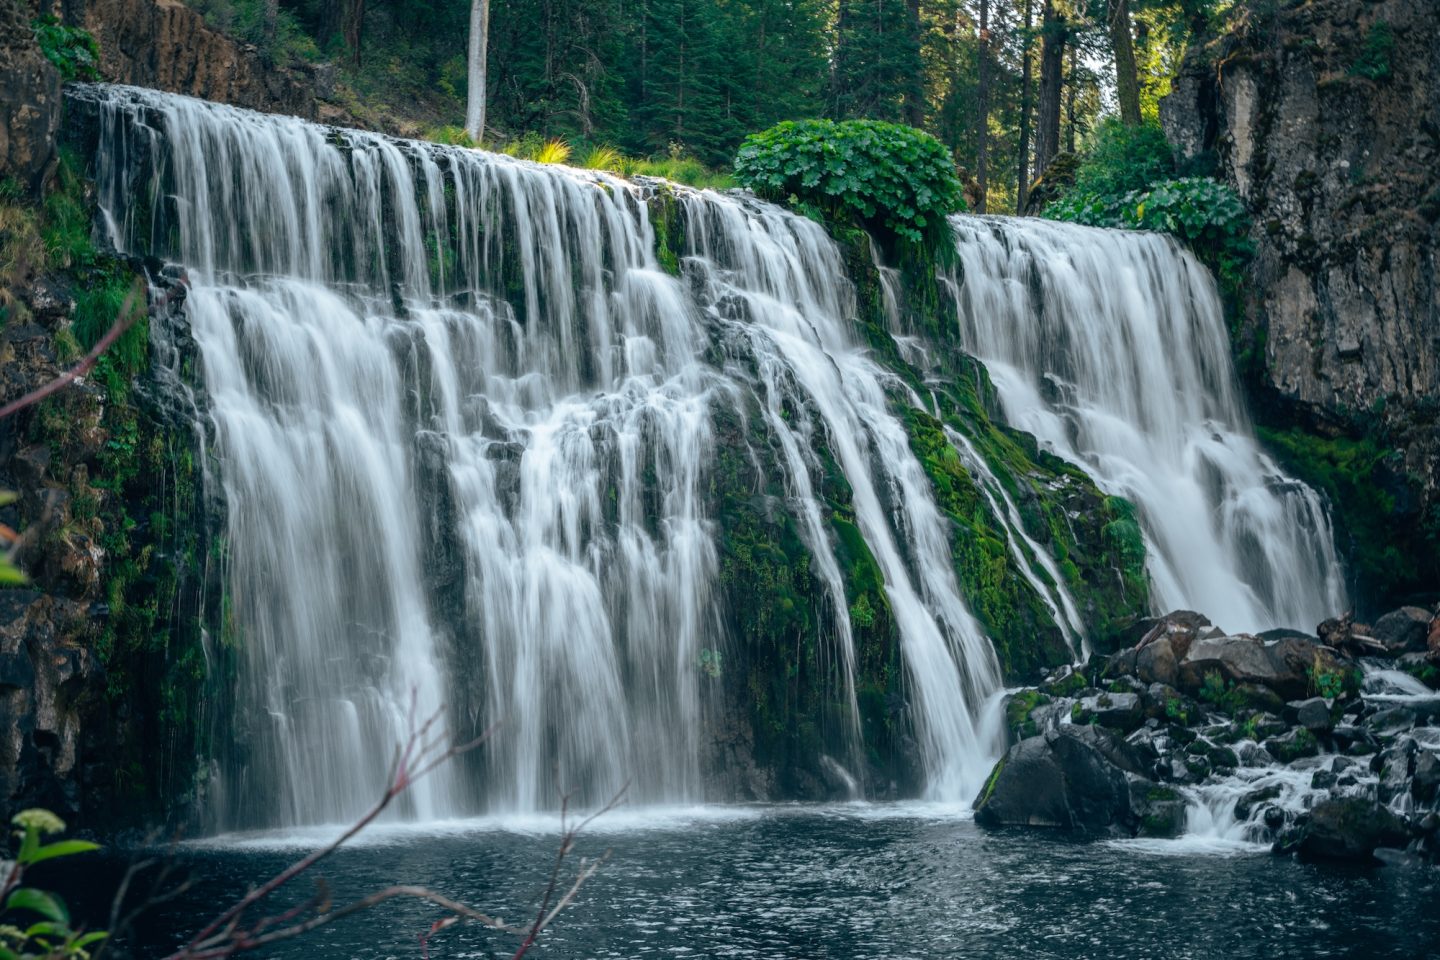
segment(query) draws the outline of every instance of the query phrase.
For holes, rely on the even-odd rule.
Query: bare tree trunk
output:
[[[977,118],[976,175],[978,186],[977,213],[986,213],[988,178],[987,164],[988,156],[989,83],[989,0],[980,0],[979,45],[977,79]]]
[[[1120,114],[1122,123],[1133,126],[1141,123],[1138,79],[1128,0],[1109,0],[1108,27],[1114,54]]]
[[[1033,26],[1033,9],[1032,0],[1024,0],[1024,32],[1022,46],[1022,81],[1019,126],[1019,150],[1016,215],[1023,215],[1028,198],[1030,165],[1029,161],[1030,141],[1030,126],[1032,106],[1032,57],[1030,32]]]
[[[1069,25],[1064,14],[1056,9],[1056,0],[1045,0],[1043,9],[1041,62],[1038,119],[1035,150],[1035,175],[1039,177],[1059,150],[1064,58]]]
[[[469,29],[467,99],[465,130],[471,140],[478,143],[483,139],[486,114],[486,102],[489,0],[472,0]]]

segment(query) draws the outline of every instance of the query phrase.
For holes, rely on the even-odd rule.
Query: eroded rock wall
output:
[[[1440,248],[1440,10],[1432,0],[1274,0],[1251,3],[1226,34],[1191,52],[1171,97],[1162,105],[1162,122],[1184,160],[1212,158],[1254,214],[1253,282],[1237,334],[1236,349],[1251,376],[1263,422],[1367,442],[1380,454],[1353,482],[1372,485],[1383,494],[1399,536],[1410,536],[1402,562],[1414,566],[1391,585],[1396,589],[1422,589],[1440,567],[1440,547],[1425,530],[1440,532]]]
[[[59,125],[61,105],[59,73],[41,53],[35,42],[28,12],[18,0],[0,0],[0,180],[13,178],[31,191],[38,191],[52,160],[55,134]]]

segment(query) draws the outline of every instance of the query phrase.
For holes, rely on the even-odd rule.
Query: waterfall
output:
[[[1307,629],[1347,607],[1345,592],[1326,509],[1315,491],[1283,473],[1258,446],[1239,394],[1218,294],[1209,272],[1169,238],[1154,234],[1097,229],[1033,219],[955,217],[952,221],[960,267],[951,278],[964,348],[985,363],[1011,425],[1032,433],[1053,452],[1085,468],[1103,489],[1134,502],[1146,538],[1153,604],[1158,611],[1185,608],[1203,611],[1230,631],[1259,631],[1280,626]]]
[[[483,759],[426,782],[410,796],[411,817],[553,807],[565,791],[579,804],[606,799],[628,781],[632,802],[704,800],[699,759],[707,693],[701,668],[724,648],[715,523],[705,501],[719,412],[748,397],[775,445],[792,513],[835,627],[829,632],[852,725],[841,770],[861,756],[854,645],[840,564],[814,480],[826,446],[852,489],[857,524],[884,576],[931,797],[965,801],[975,794],[999,746],[997,659],[958,588],[945,524],[886,392],[890,378],[853,337],[854,299],[836,246],[815,223],[750,199],[681,190],[683,275],[662,270],[642,186],[601,174],[318,125],[135,88],[95,85],[70,90],[99,120],[94,168],[104,221],[116,248],[184,266],[211,482],[225,507],[226,637],[234,667],[211,802],[220,829],[346,820],[373,801],[394,744],[419,717],[441,709],[459,736],[500,723]]]

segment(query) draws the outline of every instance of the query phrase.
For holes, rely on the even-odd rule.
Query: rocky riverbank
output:
[[[1009,693],[1005,718],[1015,742],[998,762],[975,803],[977,823],[986,828],[1043,827],[1102,837],[1171,837],[1202,832],[1234,842],[1271,843],[1275,852],[1322,860],[1440,859],[1440,611],[1405,606],[1365,625],[1341,618],[1320,624],[1314,637],[1290,630],[1231,636],[1199,614],[1182,610],[1136,625],[1121,652],[1057,671],[1038,686]]]

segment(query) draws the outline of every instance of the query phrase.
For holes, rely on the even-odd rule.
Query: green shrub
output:
[[[1170,234],[1188,246],[1197,257],[1214,271],[1227,289],[1235,292],[1243,283],[1243,270],[1254,250],[1249,238],[1250,218],[1242,202],[1230,187],[1209,178],[1191,177],[1162,181],[1119,197],[1073,191],[1045,209],[1046,218],[1098,226],[1150,230]]]
[[[946,148],[936,139],[910,127],[876,121],[787,121],[747,138],[737,154],[734,166],[736,180],[765,198],[812,205],[834,219],[852,221],[865,228],[913,244],[943,240],[946,215],[964,208],[961,186]]]
[[[1112,117],[1102,121],[1096,132],[1095,138],[1076,169],[1071,193],[1119,198],[1135,190],[1143,190],[1174,175],[1175,167],[1171,149],[1158,123],[1127,125]]]
[[[101,79],[98,69],[99,59],[99,48],[93,36],[84,29],[65,26],[54,16],[47,15],[31,22],[41,52],[56,66],[64,80],[95,81]]]
[[[1376,81],[1388,80],[1392,74],[1392,61],[1395,44],[1394,33],[1388,22],[1380,21],[1371,26],[1367,33],[1359,56],[1350,69],[1350,74]]]

